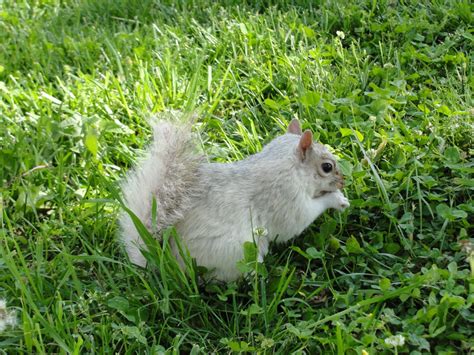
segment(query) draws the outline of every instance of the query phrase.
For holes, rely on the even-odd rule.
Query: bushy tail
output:
[[[153,128],[154,137],[152,143],[148,149],[146,157],[130,172],[122,186],[125,205],[141,220],[145,227],[151,230],[152,224],[152,214],[153,198],[156,202],[156,211],[157,219],[156,224],[158,231],[174,224],[181,219],[186,211],[190,206],[197,193],[197,173],[199,165],[204,161],[204,156],[196,152],[196,142],[192,135],[189,123],[178,123],[167,120],[157,120]],[[121,237],[131,261],[139,266],[145,266],[146,261],[139,249],[144,247],[144,243],[128,213],[123,213],[120,218],[121,232]]]

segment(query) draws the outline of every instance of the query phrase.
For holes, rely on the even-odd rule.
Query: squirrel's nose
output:
[[[339,179],[336,185],[338,189],[340,189],[344,188],[344,181],[341,177],[340,181]]]
[[[339,190],[340,189],[344,188],[344,179],[342,175],[338,172],[336,174],[336,186]]]

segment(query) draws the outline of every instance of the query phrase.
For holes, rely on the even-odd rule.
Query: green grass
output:
[[[17,324],[0,331],[0,353],[209,353],[213,352],[306,353],[469,353],[474,346],[473,173],[473,8],[469,1],[400,2],[396,1],[305,1],[257,2],[223,1],[210,5],[208,1],[94,0],[0,1],[0,298],[7,301],[8,311],[0,309],[0,319],[15,311]],[[214,161],[232,161],[251,154],[282,131],[291,118],[297,117],[340,157],[351,207],[343,214],[328,212],[291,245],[276,246],[256,273],[239,283],[199,285],[195,276],[187,277],[176,268],[165,244],[154,249],[157,259],[155,269],[145,271],[131,265],[117,242],[118,183],[150,138],[149,117],[165,109],[197,110],[204,148]],[[387,343],[402,334],[405,343],[395,347]]]

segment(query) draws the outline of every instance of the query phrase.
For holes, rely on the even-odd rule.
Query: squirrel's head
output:
[[[298,162],[298,166],[304,171],[303,175],[306,181],[308,176],[310,177],[306,184],[313,199],[326,193],[335,191],[344,187],[344,179],[337,165],[335,157],[328,151],[324,145],[314,142],[312,132],[309,130],[302,132],[299,120],[293,119],[288,128],[288,133],[299,135],[299,142],[296,151]]]

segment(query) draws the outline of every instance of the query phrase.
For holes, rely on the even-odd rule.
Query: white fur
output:
[[[174,224],[183,242],[198,265],[205,266],[210,272],[209,276],[221,280],[228,281],[237,279],[240,275],[236,265],[243,257],[243,243],[257,239],[260,262],[268,252],[268,246],[271,241],[285,242],[298,235],[328,208],[342,210],[348,207],[349,203],[340,190],[335,187],[335,177],[318,175],[315,168],[321,159],[332,159],[332,155],[321,145],[315,144],[306,153],[306,159],[302,159],[302,154],[298,151],[299,135],[288,133],[275,139],[259,153],[241,161],[229,164],[204,163],[201,156],[182,148],[182,144],[189,144],[191,135],[180,127],[158,122],[155,128],[155,140],[146,159],[131,173],[123,187],[126,203],[144,223],[150,229],[151,201],[156,198],[159,216],[159,229]],[[132,262],[144,267],[145,261],[140,251],[144,246],[128,215],[123,214],[121,220],[123,241]],[[257,227],[267,231],[265,236],[256,237],[254,232]],[[175,256],[180,260],[177,251]]]

